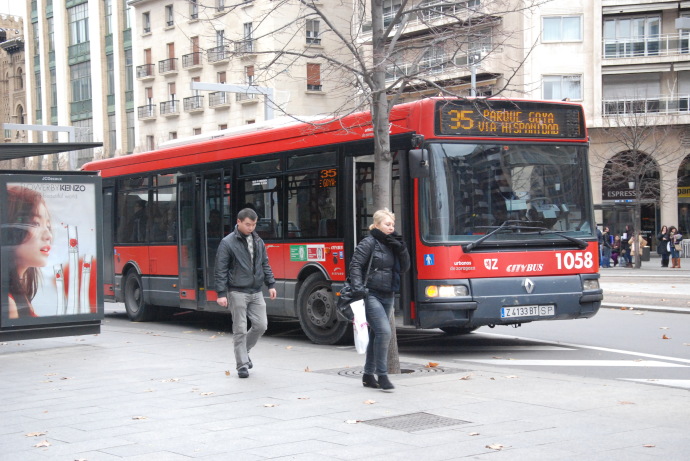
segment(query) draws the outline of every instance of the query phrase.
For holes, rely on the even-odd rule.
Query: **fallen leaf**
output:
[[[293,348],[293,346],[287,346],[284,348],[289,350]]]
[[[652,444],[646,444],[644,445],[643,446],[643,447],[647,448],[651,448],[656,446]]]
[[[435,362],[428,362],[428,364],[424,366],[427,368],[431,368],[438,367],[439,363]]]
[[[179,380],[179,378],[169,378],[171,379],[162,380],[161,382],[165,383],[168,382],[178,382]]]
[[[265,406],[263,407],[277,407],[278,405],[279,404],[271,403],[267,403],[263,405]]]
[[[628,310],[631,308],[625,307],[621,307],[620,310]]]
[[[147,389],[142,392],[148,392],[146,393],[151,392],[155,392],[155,390],[153,389]]]
[[[377,402],[374,400],[367,400],[362,403],[369,405],[374,404]]]
[[[346,423],[349,424],[356,424],[362,421],[360,420],[346,420]]]
[[[503,359],[503,357],[499,356],[494,356],[491,358],[496,359]]]
[[[671,339],[671,338],[664,334],[662,337],[662,339],[668,340],[666,339]]]
[[[311,398],[307,397],[298,397],[298,400],[308,400]]]
[[[690,346],[690,343],[683,343],[684,346]]]
[[[463,380],[467,380],[471,379],[472,375],[473,374],[469,374],[469,375],[464,376],[458,379]]]
[[[214,392],[205,392],[200,394],[202,396],[209,396],[214,394]]]
[[[515,379],[520,377],[516,375],[509,375],[507,376],[505,377],[509,379]]]
[[[41,436],[46,434],[46,432],[33,432],[25,434],[26,437],[36,437]]]
[[[486,449],[487,448],[495,450],[501,450],[505,447],[503,445],[499,444],[489,444],[491,445],[486,445]]]
[[[626,401],[619,401],[618,403],[622,405],[632,405],[636,404],[634,402]]]
[[[215,339],[216,337],[216,335],[213,335],[209,338],[211,339]]]
[[[311,369],[307,366],[304,371],[307,372],[311,372]]]
[[[132,420],[142,420],[149,419],[145,416],[134,416],[133,415]]]
[[[667,330],[670,328],[668,327],[658,327],[663,330]]]
[[[231,374],[232,373],[228,370],[226,370],[225,373],[226,376],[230,376]]]
[[[44,440],[40,442],[37,444],[33,446],[38,448],[43,447],[47,447],[51,446],[51,443],[46,440]]]
[[[467,434],[470,436],[477,436],[481,434],[477,432],[473,432],[471,433]]]
[[[494,377],[492,377],[488,379],[492,380],[496,380],[495,379]]]

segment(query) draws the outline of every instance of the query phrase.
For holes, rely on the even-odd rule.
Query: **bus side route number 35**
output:
[[[554,255],[556,255],[558,269],[581,269],[585,268],[589,269],[594,266],[594,257],[592,252],[568,252],[564,253],[558,252]]]

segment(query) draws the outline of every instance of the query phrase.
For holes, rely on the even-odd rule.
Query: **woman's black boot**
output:
[[[379,388],[379,384],[373,374],[363,374],[363,376],[362,383],[364,387],[377,388]]]
[[[384,391],[388,391],[391,392],[395,387],[389,380],[387,375],[379,375],[378,378],[378,384],[380,388]]]

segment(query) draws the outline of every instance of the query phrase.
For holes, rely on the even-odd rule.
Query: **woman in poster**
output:
[[[13,257],[9,258],[9,318],[36,317],[32,304],[32,300],[37,293],[40,279],[40,272],[39,267],[47,266],[53,239],[53,234],[49,212],[45,202],[41,194],[28,188],[19,186],[8,187],[7,220],[9,226],[6,230],[6,244],[13,247],[12,253]]]

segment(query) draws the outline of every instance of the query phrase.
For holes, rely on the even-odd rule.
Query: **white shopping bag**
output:
[[[368,324],[366,320],[365,305],[363,300],[361,300],[350,303],[354,316],[353,324],[354,332],[354,341],[356,349],[359,354],[365,354],[369,341],[368,328]]]

